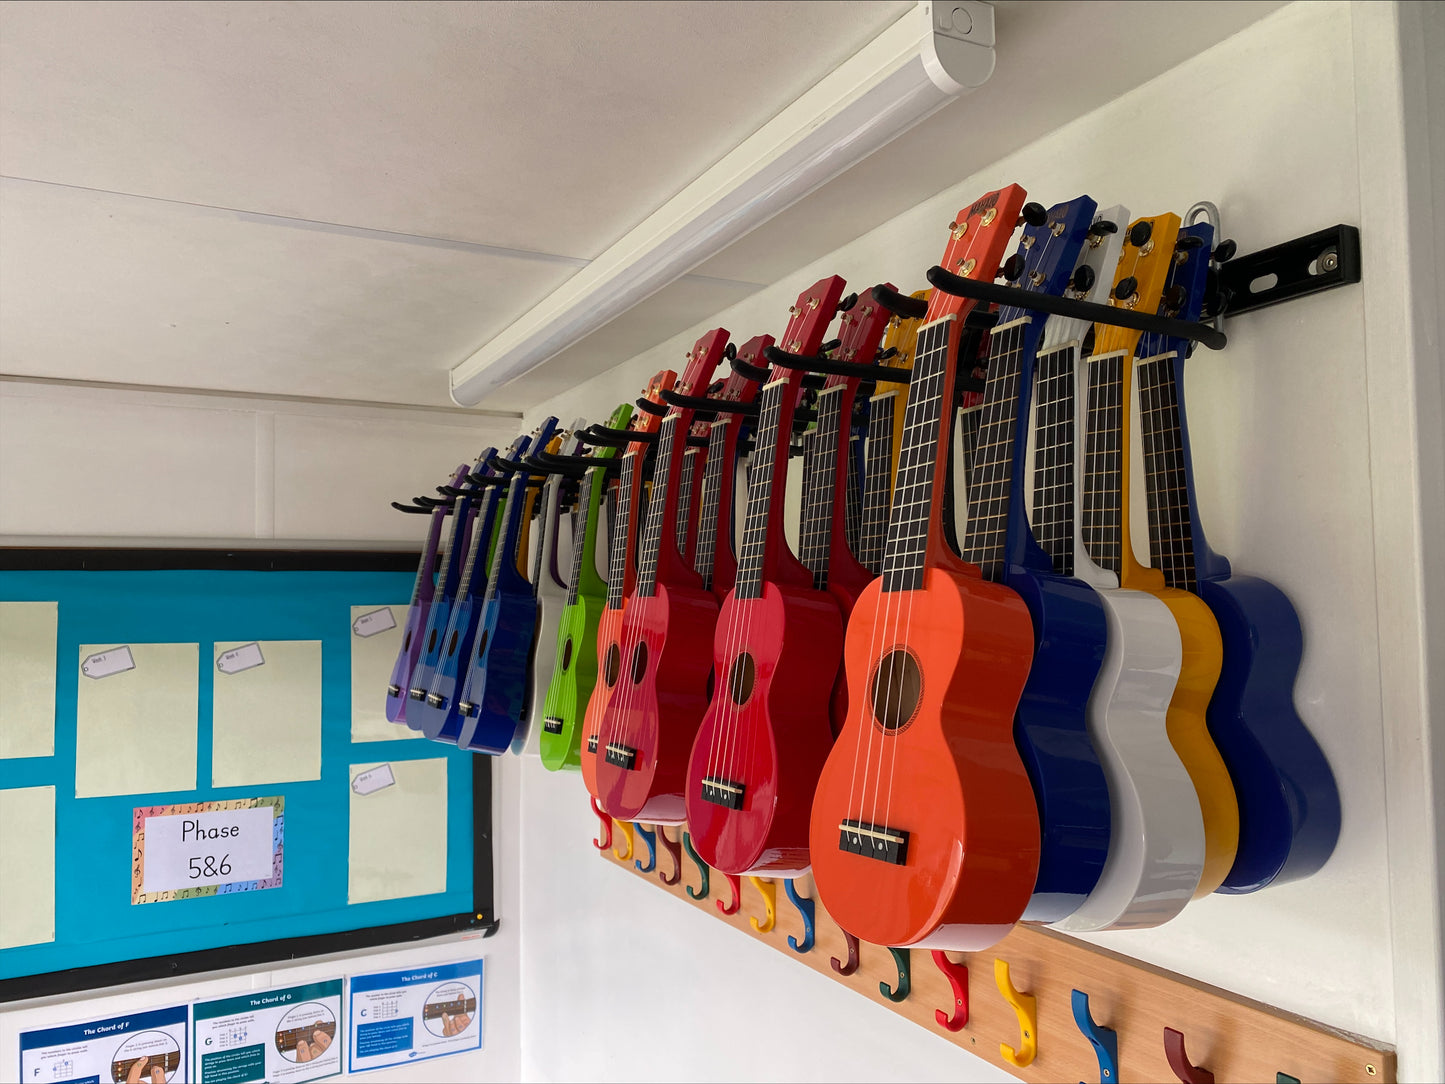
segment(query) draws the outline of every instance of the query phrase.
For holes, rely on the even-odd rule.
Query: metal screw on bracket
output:
[[[1337,251],[1333,249],[1329,249],[1322,253],[1318,260],[1318,266],[1321,272],[1332,272],[1338,269],[1339,265],[1339,256]]]

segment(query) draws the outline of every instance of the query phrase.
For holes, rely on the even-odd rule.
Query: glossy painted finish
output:
[[[813,788],[833,739],[826,714],[816,709],[831,693],[836,660],[842,652],[843,627],[837,606],[827,595],[769,582],[761,598],[728,598],[719,618],[711,657],[718,677],[716,691],[693,746],[688,771],[686,818],[697,849],[709,865],[729,873],[798,874],[809,866],[807,842]],[[739,652],[736,630],[748,629],[747,648],[755,669],[751,690],[741,704],[732,696],[726,675]],[[743,808],[730,810],[701,798],[701,780],[714,774],[744,786]]]
[[[411,675],[421,654],[424,630],[435,594],[435,562],[442,534],[447,522],[447,511],[440,507],[430,516],[429,529],[406,617],[403,624],[401,645],[391,673],[385,700],[385,715],[390,722],[405,724]],[[461,464],[454,473],[449,485],[459,488],[469,471],[468,464]],[[488,449],[481,458],[486,459],[495,449]]]
[[[620,662],[622,629],[625,607],[613,609],[604,607],[598,619],[595,641],[596,647],[596,679],[584,713],[581,738],[579,745],[579,766],[589,794],[600,801],[597,771],[600,749],[604,749],[601,740],[602,725],[610,698],[621,676]]]
[[[848,625],[845,650],[851,706],[848,724],[832,750],[814,798],[811,828],[813,877],[828,912],[843,928],[875,944],[979,951],[1001,940],[1023,912],[1035,883],[1040,839],[1034,796],[1013,743],[1012,720],[1029,669],[1033,636],[1026,609],[1013,591],[951,568],[929,568],[921,591],[884,593],[878,580],[865,590]],[[907,646],[924,672],[921,703],[907,727],[890,734],[874,722],[868,687],[878,657],[897,646]],[[907,863],[901,866],[845,852],[838,847],[840,822],[845,816],[909,831]],[[874,627],[888,628],[889,610],[910,609],[906,640],[899,644],[878,643]]]

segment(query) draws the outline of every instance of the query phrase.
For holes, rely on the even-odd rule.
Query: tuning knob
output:
[[[1025,268],[1025,257],[1020,253],[1016,252],[1005,261],[1002,267],[1002,276],[1010,282],[1014,282],[1020,278]]]
[[[1088,234],[1092,236],[1098,236],[1100,237],[1118,232],[1118,224],[1107,220],[1098,220],[1089,227]]]
[[[850,311],[854,306],[858,300],[858,294],[855,292],[849,294],[840,301],[837,306],[836,312],[840,313]]]
[[[1221,263],[1226,262],[1234,257],[1237,251],[1237,245],[1235,241],[1231,239],[1226,239],[1217,245],[1212,254],[1212,260],[1217,263]]]
[[[1070,281],[1070,288],[1079,293],[1086,293],[1094,284],[1096,277],[1094,271],[1088,265],[1081,265],[1076,270]]]
[[[1190,234],[1191,235],[1180,235],[1176,242],[1176,250],[1183,252],[1192,250],[1201,247],[1204,242],[1202,237]]]
[[[1037,227],[1044,225],[1047,220],[1047,211],[1042,205],[1036,202],[1029,202],[1024,205],[1021,215],[1023,221],[1030,226]]]
[[[1152,235],[1152,222],[1145,220],[1140,220],[1131,227],[1127,238],[1132,246],[1141,248],[1148,243]]]
[[[1188,294],[1185,288],[1178,283],[1169,287],[1165,292],[1163,298],[1165,310],[1171,313],[1181,312],[1188,300]]]
[[[724,350],[724,358],[730,362],[736,359],[737,355],[737,347],[735,343],[729,342]]]
[[[1122,301],[1126,300],[1137,292],[1138,284],[1137,279],[1133,276],[1127,276],[1119,281],[1114,288],[1113,295],[1115,299]]]

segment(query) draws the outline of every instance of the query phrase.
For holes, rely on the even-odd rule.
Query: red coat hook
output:
[[[1182,1033],[1167,1026],[1164,1030],[1164,1043],[1167,1060],[1171,1069],[1182,1084],[1214,1084],[1214,1074],[1207,1070],[1193,1065],[1186,1054],[1184,1037]]]
[[[591,805],[594,812],[599,818],[602,824],[602,828],[599,834],[600,838],[593,841],[595,847],[600,851],[605,851],[612,847],[612,819],[601,810],[596,797],[590,797]]]
[[[658,825],[657,830],[657,841],[670,856],[672,860],[673,870],[670,878],[659,868],[658,875],[663,884],[670,886],[677,884],[681,875],[681,841],[670,839],[664,826]]]
[[[968,967],[964,965],[955,963],[947,958],[946,953],[940,950],[933,950],[931,954],[933,961],[950,983],[954,997],[953,1011],[951,1016],[942,1010],[935,1010],[936,1021],[942,1027],[951,1032],[957,1032],[967,1024],[969,1017]]]
[[[725,915],[732,915],[737,913],[740,908],[741,901],[740,896],[740,875],[723,874],[731,888],[732,900],[730,905],[725,905],[721,899],[715,901],[719,911]]]
[[[836,957],[832,957],[830,961],[832,968],[839,974],[843,976],[850,976],[856,971],[859,965],[859,939],[846,931],[842,931],[846,940],[847,950],[847,957],[846,962],[841,961]]]

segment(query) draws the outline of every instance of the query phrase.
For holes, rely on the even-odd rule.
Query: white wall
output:
[[[418,548],[425,520],[391,511],[387,502],[424,493],[487,445],[504,445],[517,432],[517,419],[505,415],[65,385],[10,379],[0,381],[0,534],[8,545],[232,544]],[[517,998],[521,933],[518,874],[520,761],[506,757],[495,767],[494,829],[497,897],[501,926],[491,939],[471,934],[281,966],[123,988],[97,996],[73,995],[6,1005],[0,1013],[0,1081],[18,1065],[18,1032],[295,982],[481,956],[486,959],[483,1050],[365,1075],[375,1081],[504,1081],[518,1079],[520,1020]]]
[[[1366,317],[1369,292],[1355,286],[1230,321],[1230,348],[1191,362],[1188,388],[1200,499],[1209,540],[1239,568],[1272,579],[1294,599],[1307,635],[1295,701],[1337,771],[1345,826],[1332,861],[1314,878],[1247,897],[1211,896],[1159,930],[1100,935],[1101,944],[1334,1026],[1399,1045],[1401,1079],[1440,1077],[1438,941],[1403,942],[1396,931],[1438,921],[1431,876],[1391,876],[1394,856],[1433,868],[1427,785],[1417,752],[1427,731],[1420,684],[1383,685],[1392,616],[1380,602],[1416,549],[1380,551],[1379,524],[1415,498],[1377,473],[1381,455],[1414,454],[1413,432],[1380,427],[1376,405],[1413,379],[1408,345]],[[1045,205],[1084,192],[1142,215],[1213,199],[1244,253],[1342,221],[1363,226],[1370,288],[1402,293],[1407,269],[1382,257],[1399,226],[1373,216],[1382,201],[1402,198],[1401,172],[1379,164],[1401,141],[1400,128],[1367,107],[1379,91],[1400,85],[1394,6],[1299,3],[1286,8],[1110,104],[1064,127],[712,319],[742,338],[780,328],[796,292],[822,275],[841,273],[856,290],[886,278],[911,291],[937,259],[954,212],[984,191],[1018,180]],[[550,778],[529,763],[523,785],[523,908],[528,930],[556,931],[523,941],[523,1068],[540,1079],[734,1077],[995,1079],[996,1070],[661,895],[591,857],[585,834],[593,824],[579,780]],[[531,412],[599,416],[662,367],[677,367],[702,324]],[[571,1041],[545,1040],[563,1020]],[[1425,838],[1424,856],[1400,841]],[[1403,634],[1419,654],[1421,633]]]

